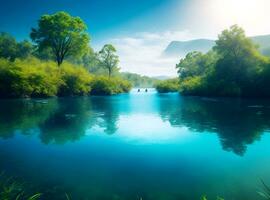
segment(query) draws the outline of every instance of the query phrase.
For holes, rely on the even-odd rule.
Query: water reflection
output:
[[[109,98],[103,98],[99,97],[93,98],[88,98],[72,98],[40,100],[7,100],[1,101],[0,108],[0,137],[5,139],[13,137],[17,133],[30,135],[38,132],[41,141],[45,144],[53,143],[58,144],[63,144],[67,142],[73,142],[78,140],[85,135],[87,130],[94,126],[98,126],[103,129],[106,134],[114,134],[117,130],[117,123],[119,115],[117,110],[118,106],[113,106],[113,101]]]
[[[40,131],[40,137],[42,142],[46,144],[51,143],[62,144],[68,141],[74,141],[78,140],[85,135],[85,130],[93,125],[94,123],[92,116],[91,103],[88,98],[71,98],[69,99],[61,99],[58,101],[58,105],[57,109],[55,109],[53,114],[43,122],[39,125]]]
[[[172,126],[188,127],[191,130],[197,132],[210,132],[217,133],[220,139],[221,144],[224,150],[233,152],[239,155],[244,155],[248,145],[259,139],[262,134],[269,129],[270,123],[270,104],[265,100],[250,100],[228,99],[214,99],[191,97],[182,97],[175,95],[174,97],[160,96],[159,106],[160,115],[163,120],[170,122]]]
[[[58,106],[58,103],[56,99],[51,99],[49,100],[33,100],[35,101],[29,100],[2,100],[0,104],[0,137],[5,138],[9,138],[13,137],[16,131],[20,131],[20,133],[25,134],[31,134],[31,129],[36,128],[46,120],[54,113]]]
[[[117,123],[119,119],[119,114],[121,107],[125,107],[127,105],[123,104],[121,106],[121,98],[109,97],[106,98],[102,97],[92,97],[91,100],[93,107],[93,111],[96,115],[96,119],[95,121],[97,126],[103,128],[104,132],[110,135],[114,134],[118,129],[118,127]],[[127,101],[126,99],[125,102]]]
[[[65,98],[41,100],[2,100],[0,104],[0,137],[5,139],[13,137],[15,133],[20,133],[25,135],[38,134],[41,141],[45,144],[55,143],[56,144],[63,144],[80,140],[89,131],[93,134],[93,127],[100,127],[104,133],[111,135],[121,131],[132,136],[133,132],[137,130],[139,135],[151,133],[148,137],[140,137],[143,138],[156,137],[158,131],[163,134],[169,134],[169,129],[163,127],[167,127],[168,122],[175,129],[170,129],[171,134],[177,134],[187,128],[192,132],[199,133],[209,132],[218,134],[223,149],[227,151],[231,151],[240,156],[244,155],[249,145],[260,139],[260,136],[268,130],[270,125],[270,104],[265,100],[253,100],[213,99],[189,97],[182,97],[178,94],[164,95],[153,94],[144,96],[132,94],[128,95],[109,97],[91,97]],[[148,124],[153,124],[158,127],[157,122],[166,124],[159,124],[161,128],[154,128]],[[138,130],[141,127],[147,127],[151,130]],[[140,126],[136,123],[145,123],[144,126]]]

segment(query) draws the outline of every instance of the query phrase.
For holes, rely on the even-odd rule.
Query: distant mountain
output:
[[[204,53],[208,51],[214,46],[215,42],[214,40],[202,39],[197,39],[199,40],[181,41],[172,41],[165,50],[164,53],[164,55],[169,56],[184,56],[188,53],[192,51],[199,51],[204,52]]]
[[[205,53],[211,49],[215,44],[215,40],[203,39],[196,39],[198,40],[182,41],[172,41],[164,51],[163,54],[165,56],[176,56],[183,57],[188,53],[194,51],[199,51]],[[259,36],[251,37],[251,38],[254,42],[254,43],[258,44],[260,48],[259,48],[261,52],[265,55],[270,56],[270,35],[262,35],[264,36]]]
[[[172,78],[173,77],[167,76],[155,76],[151,78],[153,78],[159,80],[164,80]]]
[[[259,36],[251,37],[251,38],[255,43],[259,45],[259,50],[260,48],[261,53],[267,56],[270,56],[270,35],[262,35],[264,36]]]

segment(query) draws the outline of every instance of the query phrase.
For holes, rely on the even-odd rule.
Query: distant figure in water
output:
[[[148,89],[146,87],[145,92],[148,92]]]
[[[140,89],[138,89],[138,92],[140,92]]]

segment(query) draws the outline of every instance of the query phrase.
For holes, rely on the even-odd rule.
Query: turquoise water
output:
[[[106,199],[151,200],[164,199],[172,200],[199,199],[204,194],[208,196],[210,200],[218,196],[233,200],[248,200],[261,199],[256,193],[262,189],[260,178],[270,185],[270,101],[264,100],[215,99],[210,98],[184,97],[177,94],[158,94],[151,90],[147,93],[138,93],[134,91],[129,94],[109,97],[85,97],[38,100],[0,100],[0,170],[12,176],[19,177],[36,190],[43,192],[43,199],[64,199],[64,194],[68,193],[72,199]]]

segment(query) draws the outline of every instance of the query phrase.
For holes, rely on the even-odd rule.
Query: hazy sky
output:
[[[0,31],[9,32],[15,36],[20,40],[28,37],[31,27],[35,26],[37,20],[42,14],[51,13],[64,10],[68,12],[72,15],[80,16],[87,24],[92,38],[91,44],[97,51],[104,43],[112,43],[117,47],[121,62],[122,71],[128,71],[150,75],[175,75],[175,64],[181,58],[165,58],[160,56],[162,52],[172,40],[185,40],[199,38],[216,38],[218,33],[222,30],[234,24],[238,24],[244,28],[248,35],[261,35],[270,33],[270,14],[269,10],[270,6],[270,0],[6,0],[1,0],[0,13]]]

